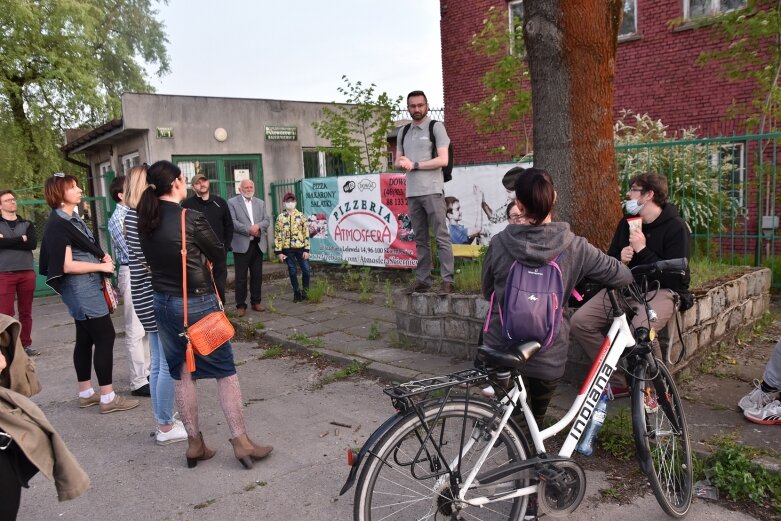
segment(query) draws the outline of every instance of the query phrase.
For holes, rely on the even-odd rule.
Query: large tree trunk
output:
[[[19,91],[7,91],[8,100],[14,124],[21,130],[24,141],[24,153],[27,159],[27,163],[35,173],[40,173],[41,165],[41,153],[38,148],[32,125],[25,111],[24,103],[20,87]]]
[[[606,249],[621,216],[613,141],[612,105],[616,47],[623,6],[622,0],[524,0],[524,33],[527,49],[532,88],[534,165],[549,171],[554,178],[558,192],[557,219],[569,222],[576,234],[584,236],[595,246]]]

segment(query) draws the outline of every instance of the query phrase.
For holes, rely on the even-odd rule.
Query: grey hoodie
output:
[[[633,280],[631,271],[618,260],[608,256],[589,244],[587,240],[572,233],[567,222],[554,222],[543,225],[521,225],[511,224],[492,238],[484,260],[482,275],[482,293],[488,301],[495,291],[488,331],[484,333],[484,343],[495,348],[507,347],[507,342],[502,335],[498,306],[503,300],[506,281],[512,263],[516,260],[531,267],[540,267],[559,255],[558,263],[562,272],[565,302],[578,282],[586,277],[614,288],[626,286]],[[569,330],[566,308],[558,335],[551,346],[544,351],[536,354],[524,367],[521,372],[526,376],[546,380],[552,380],[563,376],[567,359]]]

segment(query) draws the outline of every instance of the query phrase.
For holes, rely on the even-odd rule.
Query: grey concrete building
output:
[[[269,198],[271,182],[342,173],[340,164],[330,154],[316,149],[330,144],[316,135],[312,123],[320,119],[322,108],[331,104],[315,102],[126,93],[121,96],[122,117],[94,129],[68,132],[63,150],[67,157],[80,153],[86,156],[85,168],[91,181],[90,195],[106,197],[111,180],[135,165],[166,159],[178,164],[189,180],[197,173],[204,173],[212,182],[212,191],[225,198],[235,195],[239,181],[248,177],[255,182],[257,195],[273,206]]]

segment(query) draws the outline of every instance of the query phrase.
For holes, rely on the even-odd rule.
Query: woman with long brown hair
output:
[[[195,372],[189,372],[185,363],[186,340],[184,336],[184,298],[188,301],[188,324],[194,324],[204,316],[219,309],[214,283],[204,259],[214,262],[224,256],[224,249],[203,214],[193,210],[186,210],[185,221],[187,288],[183,292],[182,251],[182,209],[180,203],[187,195],[187,186],[179,167],[168,161],[158,161],[149,167],[147,176],[148,186],[141,196],[137,209],[141,246],[151,272],[154,295],[154,308],[162,345],[174,385],[177,406],[188,435],[187,461],[188,467],[195,467],[198,461],[211,458],[215,451],[205,445],[199,424],[195,383],[198,379],[213,378],[217,381],[219,400],[231,432],[231,441],[235,456],[245,468],[251,468],[254,460],[262,459],[271,453],[273,447],[256,445],[247,435],[243,412],[243,403],[231,345],[229,340],[206,357],[195,354]]]

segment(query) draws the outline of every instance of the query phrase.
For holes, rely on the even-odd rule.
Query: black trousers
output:
[[[100,317],[75,321],[76,327],[76,341],[73,356],[73,360],[79,382],[90,381],[93,366],[100,386],[112,385],[113,357],[113,349],[115,337],[115,331],[109,314]]]
[[[215,282],[220,299],[224,304],[225,300],[225,289],[227,278],[227,251],[225,256],[221,262],[215,262],[213,265],[213,274]]]
[[[28,481],[39,471],[27,458],[18,446],[13,441],[6,450],[0,450],[0,499],[0,521],[15,521],[20,507],[21,487],[28,487]]]
[[[235,284],[236,308],[246,308],[247,286],[247,274],[249,271],[250,304],[261,304],[261,298],[262,270],[263,254],[258,247],[258,241],[253,239],[246,253],[240,253],[234,252]]]

